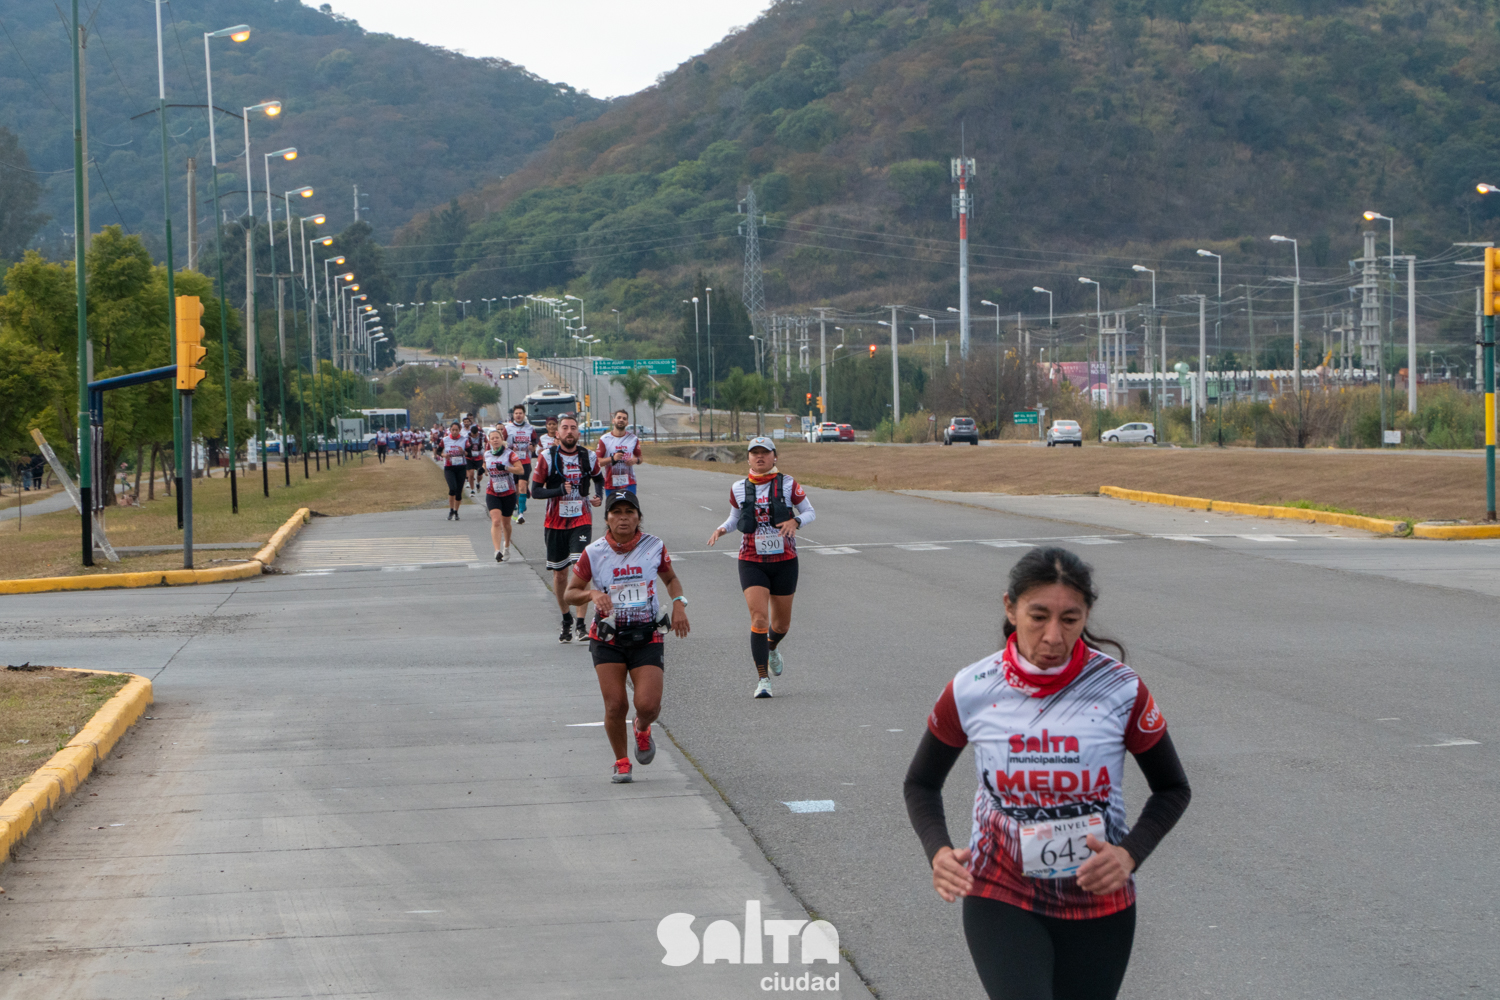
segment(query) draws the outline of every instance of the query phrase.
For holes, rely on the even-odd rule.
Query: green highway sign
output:
[[[1014,411],[1013,416],[1013,422],[1017,425],[1034,425],[1038,424],[1038,411],[1030,410],[1032,411]]]
[[[641,367],[653,375],[675,375],[677,371],[677,362],[675,358],[661,359],[642,359],[632,360],[599,358],[593,361],[593,375],[606,375],[621,374]]]

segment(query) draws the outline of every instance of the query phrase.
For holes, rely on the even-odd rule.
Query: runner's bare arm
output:
[[[666,583],[669,596],[673,598],[671,618],[672,631],[679,637],[685,637],[690,631],[685,605],[675,599],[684,595],[682,584],[671,565],[660,567],[659,575],[663,582]]]
[[[570,607],[576,607],[592,602],[601,614],[606,617],[612,614],[612,602],[606,592],[590,589],[588,581],[583,579],[575,572],[569,572],[564,598]]]

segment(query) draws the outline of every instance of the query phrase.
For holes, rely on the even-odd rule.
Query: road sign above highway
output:
[[[600,358],[593,361],[593,374],[598,375],[607,375],[620,374],[642,367],[651,375],[675,375],[677,371],[677,362],[675,358],[659,359],[635,359],[637,360]]]
[[[1038,412],[1033,410],[1026,411],[1013,411],[1013,422],[1017,425],[1034,425],[1038,424]]]

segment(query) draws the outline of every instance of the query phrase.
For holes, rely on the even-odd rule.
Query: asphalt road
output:
[[[1195,788],[1191,810],[1139,873],[1140,927],[1123,997],[1396,997],[1500,994],[1494,857],[1481,845],[1498,797],[1493,780],[1500,688],[1494,680],[1493,596],[1500,593],[1496,545],[1384,539],[1336,529],[1081,498],[815,491],[819,518],[804,534],[800,592],[775,699],[754,702],[747,626],[728,538],[709,551],[703,541],[726,514],[730,475],[644,466],[646,529],[665,537],[691,598],[692,636],[670,641],[663,721],[674,741],[628,790],[604,785],[598,729],[566,727],[598,717],[584,650],[555,643],[555,613],[532,565],[493,566],[478,517],[450,527],[436,510],[314,523],[287,557],[288,574],[227,588],[10,598],[0,606],[0,633],[13,660],[133,668],[157,675],[159,717],[126,741],[124,757],[2,872],[14,902],[0,904],[0,996],[158,996],[157,983],[216,996],[353,995],[498,995],[739,995],[749,968],[660,966],[654,923],[673,908],[737,919],[738,899],[833,922],[857,969],[883,997],[980,997],[954,908],[935,897],[899,788],[931,704],[956,671],[997,647],[1004,574],[1026,545],[1048,540],[1075,547],[1098,569],[1097,628],[1120,638],[1162,707]],[[974,778],[966,753],[948,783],[949,828],[963,841]],[[79,925],[109,939],[108,948],[65,945]],[[235,855],[234,885],[216,886],[218,851]],[[834,800],[833,812],[792,812],[786,802]],[[1133,767],[1125,785],[1132,815],[1145,789]],[[650,847],[600,861],[599,843]],[[523,551],[536,547],[536,520],[517,531]],[[206,779],[168,754],[212,763]],[[863,992],[845,964],[843,993]],[[499,960],[512,981],[482,975]],[[488,846],[514,836],[525,851]],[[420,933],[399,921],[433,919]]]

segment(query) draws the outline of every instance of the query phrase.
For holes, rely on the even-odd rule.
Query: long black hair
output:
[[[1019,559],[1011,569],[1006,594],[1013,607],[1017,607],[1022,596],[1037,587],[1061,584],[1075,590],[1082,598],[1087,608],[1091,610],[1098,597],[1092,578],[1093,568],[1081,560],[1078,555],[1061,546],[1035,547]],[[1122,661],[1126,656],[1123,644],[1117,640],[1092,634],[1086,627],[1081,637],[1088,646],[1096,649],[1106,645],[1114,648]],[[1016,629],[1007,616],[1004,625],[1003,635],[1006,642]]]

